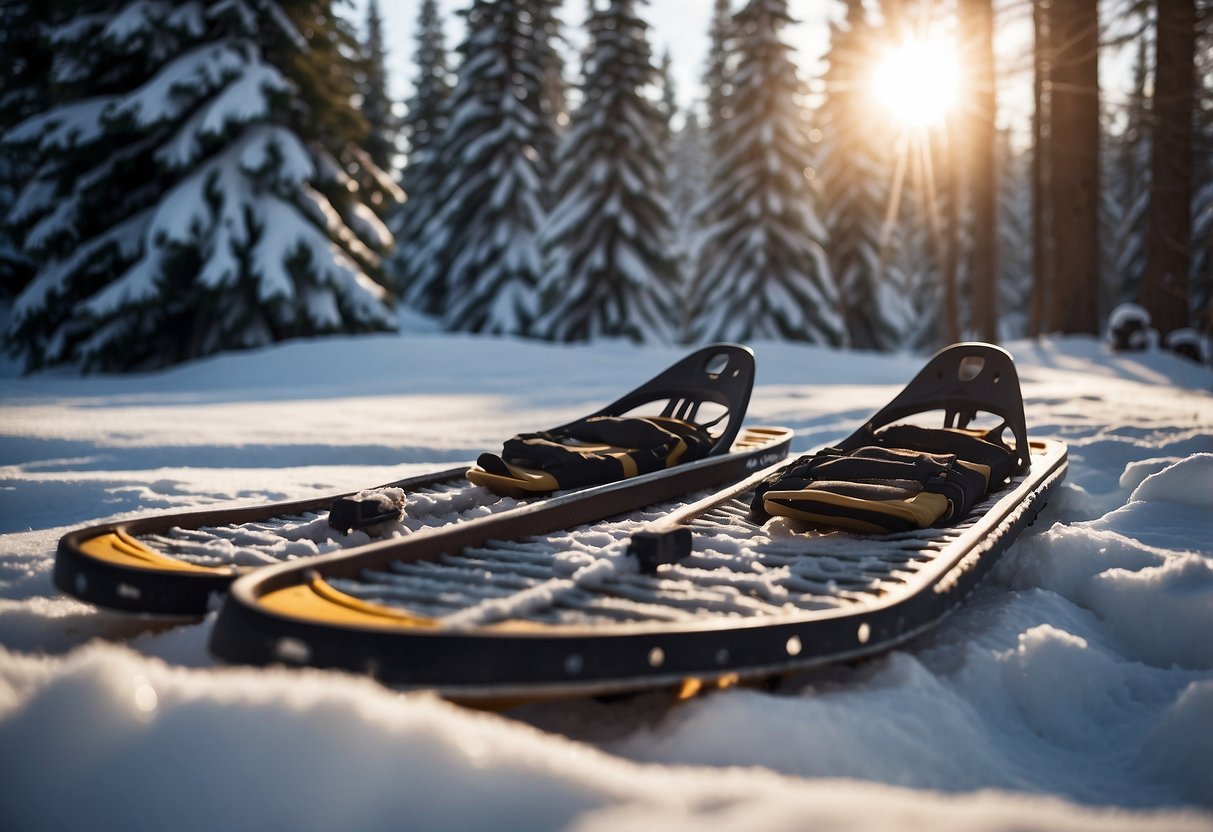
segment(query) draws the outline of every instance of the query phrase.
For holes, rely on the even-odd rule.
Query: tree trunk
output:
[[[1193,165],[1193,117],[1195,101],[1195,38],[1196,12],[1194,0],[1158,0],[1154,107],[1155,125],[1151,164],[1151,186],[1148,211],[1146,274],[1140,301],[1150,313],[1153,324],[1163,335],[1188,325],[1188,277],[1191,255],[1191,184]]]
[[[992,0],[958,0],[958,24],[962,48],[962,64],[969,68],[965,112],[964,135],[972,211],[971,328],[979,339],[990,342],[997,341],[997,162],[995,150],[995,125],[996,105],[993,48],[993,15]]]
[[[1031,301],[1029,311],[1028,334],[1037,338],[1043,331],[1048,288],[1051,284],[1048,272],[1051,261],[1047,221],[1048,165],[1049,153],[1045,128],[1048,120],[1046,91],[1050,45],[1048,35],[1046,0],[1033,0],[1033,20],[1035,40],[1033,74],[1033,94],[1034,106],[1032,118],[1033,153],[1032,160],[1032,205],[1033,277]]]
[[[1050,329],[1067,333],[1097,333],[1099,329],[1099,257],[1098,233],[1099,181],[1099,150],[1098,27],[1097,0],[1052,0],[1049,18],[1050,42],[1055,45],[1055,57],[1050,68],[1050,187],[1053,284]]]

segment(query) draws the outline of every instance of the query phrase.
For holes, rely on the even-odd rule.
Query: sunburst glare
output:
[[[909,126],[926,127],[939,123],[957,104],[960,90],[960,72],[957,51],[954,42],[941,38],[909,40],[892,49],[874,68],[872,90],[877,101],[901,123]]]

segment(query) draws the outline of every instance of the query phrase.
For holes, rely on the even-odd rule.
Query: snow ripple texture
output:
[[[208,566],[259,566],[296,558],[313,556],[389,538],[405,536],[420,529],[483,516],[516,507],[519,503],[516,499],[499,497],[486,489],[460,482],[425,487],[406,494],[406,515],[400,522],[385,522],[367,530],[340,531],[329,526],[327,511],[284,516],[261,522],[194,529],[175,528],[166,533],[142,535],[138,538],[158,551],[191,563]]]

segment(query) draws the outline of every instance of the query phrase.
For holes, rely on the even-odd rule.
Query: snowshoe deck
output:
[[[872,537],[811,527],[791,518],[756,518],[749,509],[756,489],[781,466],[773,466],[691,504],[665,504],[613,522],[571,529],[563,513],[534,506],[346,554],[272,568],[237,583],[222,609],[212,635],[211,650],[220,659],[241,663],[309,665],[367,673],[392,686],[431,688],[464,702],[495,703],[673,687],[687,691],[768,677],[886,650],[925,630],[957,606],[999,555],[1035,517],[1066,471],[1066,448],[1056,441],[1028,441],[1013,367],[1001,349],[963,344],[964,350],[934,360],[893,404],[863,427],[869,431],[925,409],[944,409],[951,427],[964,428],[977,411],[1009,414],[1017,469],[1004,487],[981,500],[966,516],[946,526]],[[629,498],[607,508],[605,502],[585,501],[601,510],[581,523],[639,508]],[[988,386],[1015,387],[1013,396],[984,397]],[[967,359],[986,359],[976,373]]]
[[[424,528],[516,509],[520,504],[515,497],[545,496],[552,487],[512,488],[477,477],[478,467],[461,466],[394,481],[373,490],[380,493],[390,491],[402,510],[359,515],[363,505],[357,492],[237,508],[161,514],[93,526],[68,533],[59,542],[53,580],[59,590],[96,605],[123,611],[164,615],[195,616],[206,612],[212,593],[223,592],[239,576],[262,566],[367,545],[378,537],[407,535]],[[752,351],[737,345],[719,344],[699,349],[621,398],[585,418],[651,416],[657,420],[676,420],[692,425],[705,440],[704,454],[710,457],[728,451],[738,434],[755,377]],[[652,478],[661,478],[688,454],[654,460]],[[546,433],[559,436],[570,426],[564,425]],[[632,448],[609,448],[613,452],[626,455]]]

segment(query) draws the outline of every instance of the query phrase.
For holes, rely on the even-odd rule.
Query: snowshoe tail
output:
[[[325,517],[334,502],[356,496],[352,493],[238,508],[161,514],[96,525],[71,532],[59,539],[52,580],[60,591],[97,606],[120,611],[171,616],[199,616],[207,611],[212,593],[223,593],[235,578],[255,567],[226,561],[234,550],[268,559],[250,538],[275,537],[275,524],[292,521],[300,525]],[[409,492],[464,489],[465,465],[388,483],[380,488]]]

